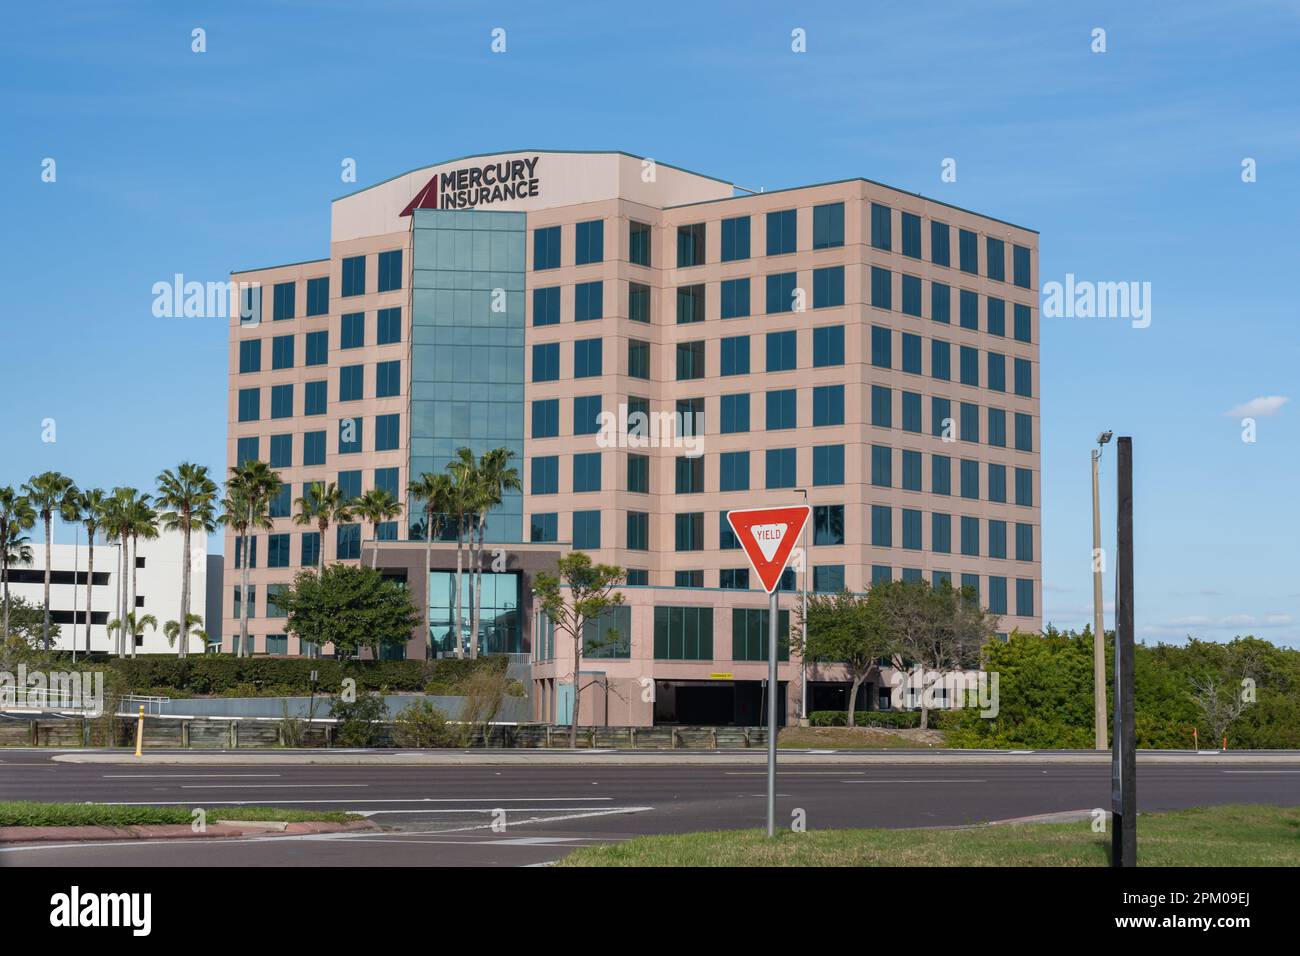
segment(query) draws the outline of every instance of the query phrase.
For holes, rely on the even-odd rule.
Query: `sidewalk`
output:
[[[318,765],[403,767],[438,766],[702,766],[765,765],[766,750],[757,748],[746,750],[689,750],[661,751],[598,750],[475,750],[471,751],[355,750],[290,751],[286,750],[235,751],[155,751],[137,759],[131,751],[79,751],[58,753],[50,758],[58,762],[107,765],[262,766]],[[807,764],[853,766],[880,764],[1107,764],[1112,760],[1108,752],[1076,751],[899,750],[889,749],[876,751],[780,750],[778,761],[787,766]],[[1300,751],[1237,752],[1143,751],[1137,757],[1139,764],[1246,764],[1279,763],[1300,765]]]
[[[0,827],[0,844],[40,842],[70,842],[171,839],[192,839],[251,836],[271,834],[286,835],[301,835],[344,832],[379,828],[368,819],[345,823],[319,822],[266,822],[244,821],[210,824],[200,831],[195,831],[189,824],[136,825],[122,827],[92,826]]]

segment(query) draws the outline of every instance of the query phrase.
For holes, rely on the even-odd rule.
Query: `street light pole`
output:
[[[1103,751],[1108,749],[1107,736],[1106,681],[1105,658],[1104,617],[1102,598],[1102,583],[1103,565],[1101,544],[1099,490],[1099,465],[1104,445],[1110,441],[1113,432],[1105,431],[1098,436],[1098,447],[1091,452],[1092,472],[1093,535],[1092,566],[1093,570],[1094,638],[1094,711],[1095,749]]]

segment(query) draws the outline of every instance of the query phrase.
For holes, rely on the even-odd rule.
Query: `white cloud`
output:
[[[1248,417],[1268,417],[1277,413],[1290,399],[1285,396],[1260,396],[1237,406],[1225,412],[1226,416],[1235,418]]]

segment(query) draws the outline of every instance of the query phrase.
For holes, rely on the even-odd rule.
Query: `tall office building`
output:
[[[591,631],[580,678],[583,723],[757,722],[765,669],[766,601],[724,519],[729,508],[808,501],[812,508],[804,573],[786,572],[780,626],[785,629],[800,589],[865,591],[876,580],[903,577],[973,586],[1007,631],[1041,628],[1037,232],[861,178],[754,194],[717,179],[618,152],[521,151],[461,158],[407,173],[333,202],[329,258],[235,273],[234,280],[254,284],[231,319],[228,458],[269,460],[286,482],[271,511],[274,527],[252,536],[249,593],[241,596],[235,541],[227,539],[224,643],[237,641],[239,601],[249,600],[254,653],[315,653],[285,634],[274,593],[317,559],[373,561],[431,605],[433,653],[453,652],[455,542],[435,545],[435,572],[423,581],[422,515],[404,491],[410,478],[443,468],[459,448],[513,450],[523,483],[487,520],[482,639],[485,649],[529,656],[538,717],[564,718],[573,698],[572,645],[532,608],[531,576],[571,548],[628,569],[627,604]],[[291,520],[292,503],[312,481],[334,481],[348,495],[385,487],[408,506],[401,518],[377,529],[347,523],[321,535]],[[845,676],[831,664],[802,669],[797,659],[780,664],[786,711],[834,701]],[[424,656],[419,633],[391,653]]]

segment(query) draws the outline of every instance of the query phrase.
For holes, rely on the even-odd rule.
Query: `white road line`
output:
[[[1300,770],[1222,770],[1221,773],[1230,774],[1295,774],[1300,773]]]
[[[986,779],[865,779],[861,780],[846,780],[841,782],[848,784],[901,784],[962,783],[986,783]]]
[[[335,784],[237,784],[205,785],[183,784],[179,789],[196,789],[207,790],[230,789],[294,789],[317,788],[368,788],[371,784],[357,783],[337,783]]]
[[[508,810],[514,812],[546,812],[554,810],[577,811],[620,811],[627,808],[584,807],[483,807],[475,808],[436,809],[412,810],[376,810],[370,811],[356,810],[343,812],[354,812],[361,815],[370,816],[381,814],[404,813],[439,814],[491,814],[499,810]]]
[[[203,779],[214,778],[277,778],[283,775],[278,773],[221,774],[161,774],[105,774],[100,776],[104,779],[181,779],[198,778]]]
[[[610,801],[613,797],[596,797],[583,795],[574,797],[500,798],[432,798],[428,797],[404,798],[302,799],[218,801],[220,806],[278,804],[347,804],[370,803],[490,803],[496,805],[524,802],[564,802],[587,801],[591,802]],[[164,801],[121,801],[87,802],[93,805],[112,806],[171,806],[176,800]]]
[[[779,770],[778,775],[782,777],[791,776],[831,776],[838,777],[858,775],[864,775],[867,771],[854,771],[850,770],[840,771],[793,771]],[[766,776],[766,771],[727,771],[724,775],[755,776]]]

